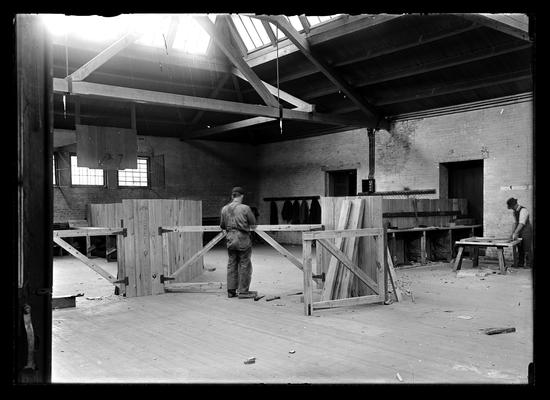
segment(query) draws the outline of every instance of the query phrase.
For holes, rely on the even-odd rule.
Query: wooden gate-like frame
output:
[[[120,281],[102,268],[96,264],[85,255],[72,246],[62,238],[71,237],[84,237],[88,238],[92,236],[97,236],[120,235],[126,236],[126,228],[113,228],[91,227],[82,227],[78,229],[60,230],[53,230],[53,241],[72,255],[81,261],[94,271],[114,285],[127,284],[126,280]]]
[[[314,310],[353,305],[377,303],[385,303],[388,299],[388,277],[386,235],[384,228],[370,228],[366,229],[357,229],[335,230],[315,232],[306,232],[302,233],[303,256],[304,307],[305,315],[312,316]],[[312,249],[313,241],[322,246],[336,258],[342,266],[350,270],[354,275],[371,289],[376,294],[349,298],[313,302],[312,277]],[[364,236],[373,236],[376,241],[376,252],[377,272],[377,280],[375,281],[362,270],[345,254],[328,240],[332,239],[350,237],[361,237]]]
[[[177,276],[184,272],[191,265],[206,254],[210,250],[221,240],[226,236],[226,232],[222,230],[220,226],[163,226],[158,228],[159,235],[162,235],[163,263],[163,268],[164,274],[160,277],[166,292],[194,291],[198,288],[222,288],[225,283],[204,282],[206,283],[167,283],[170,281],[175,280]],[[171,273],[169,264],[170,256],[168,243],[168,239],[166,234],[171,232],[220,232],[198,252],[191,257],[180,266],[175,271]],[[296,225],[258,225],[250,230],[255,232],[263,239],[298,268],[303,271],[303,264],[301,260],[296,257],[265,232],[272,231],[284,231],[305,232],[319,230],[323,229],[323,225],[319,224],[310,225],[298,224]],[[322,278],[312,276],[312,280]]]

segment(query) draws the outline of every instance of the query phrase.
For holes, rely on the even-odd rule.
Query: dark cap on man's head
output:
[[[509,198],[506,202],[509,209],[510,208],[514,207],[517,203],[517,199],[516,199],[512,197],[513,198]]]
[[[245,192],[244,189],[241,187],[237,186],[232,188],[232,194],[236,193],[243,194],[244,196]]]

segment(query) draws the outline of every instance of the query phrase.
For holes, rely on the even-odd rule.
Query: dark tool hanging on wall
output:
[[[300,217],[299,219],[301,224],[307,224],[309,217],[309,208],[307,200],[303,200],[300,207],[300,211],[299,215]]]
[[[314,224],[320,224],[321,222],[321,208],[320,204],[317,199],[313,199],[311,203],[311,204],[309,212],[309,223]]]
[[[283,205],[282,212],[282,217],[285,222],[290,223],[292,219],[292,204],[290,200],[285,200]]]
[[[293,204],[292,205],[292,216],[291,223],[294,224],[299,224],[300,222],[300,204],[298,200],[294,200]]]

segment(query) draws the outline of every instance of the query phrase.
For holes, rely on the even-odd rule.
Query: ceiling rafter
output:
[[[278,39],[272,29],[269,23],[269,22],[262,20],[261,22],[264,27],[273,47],[276,47],[277,45]]]
[[[302,35],[282,16],[255,16],[255,18],[264,19],[272,23],[276,23],[283,32],[315,66],[319,68],[323,74],[347,96],[352,102],[356,104],[359,108],[367,117],[375,122],[376,128],[388,129],[389,125],[378,109],[367,101],[351,86],[339,76],[339,74],[314,54],[306,38]]]
[[[166,38],[165,37],[166,43],[166,51],[169,52],[173,49],[172,48],[178,30],[179,22],[179,17],[177,16],[172,16],[171,21],[170,19],[170,24]]]
[[[511,25],[502,21],[499,14],[489,16],[478,14],[455,14],[468,20],[473,21],[481,25],[485,26],[489,28],[503,33],[512,37],[525,41],[531,41],[529,36],[528,27],[523,28],[519,28],[518,25],[514,26]]]
[[[217,26],[206,16],[194,16],[196,20],[210,36],[217,46],[226,56],[239,70],[246,78],[247,80],[266,104],[272,107],[278,107],[279,105],[277,101],[246,62],[244,60],[242,56],[237,49],[229,43]],[[218,18],[230,18],[227,16],[221,16]]]
[[[527,49],[531,47],[531,43],[524,43],[519,45],[516,43],[512,45],[508,44],[482,49],[476,50],[470,53],[458,55],[454,57],[447,57],[430,62],[413,66],[406,66],[398,70],[388,70],[384,73],[377,76],[362,78],[352,83],[356,87],[362,87],[404,78],[457,66],[515,52]],[[339,92],[334,87],[325,87],[307,93],[302,96],[305,99],[312,99]]]
[[[137,32],[133,31],[127,33],[110,45],[89,61],[65,78],[68,80],[73,81],[82,81],[98,68],[124,49],[133,43],[146,33],[145,31]]]

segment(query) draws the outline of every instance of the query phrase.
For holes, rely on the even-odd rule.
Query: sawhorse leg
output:
[[[457,271],[461,269],[462,260],[464,248],[465,247],[461,245],[460,247],[459,245],[458,251],[453,268],[453,271]]]
[[[502,247],[497,247],[497,254],[499,262],[500,271],[502,275],[505,275],[506,273],[506,268],[503,249]]]
[[[516,268],[517,268],[518,262],[518,254],[517,245],[513,246],[512,245],[513,259],[513,267]]]
[[[473,268],[477,268],[479,263],[479,248],[476,246],[474,246],[473,249],[473,259],[472,257],[473,264]]]

